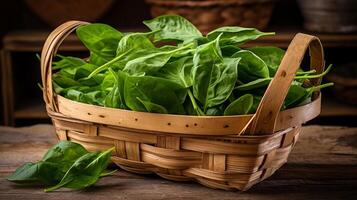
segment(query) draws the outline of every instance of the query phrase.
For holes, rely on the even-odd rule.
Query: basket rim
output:
[[[133,130],[137,130],[141,132],[152,132],[176,135],[198,135],[217,136],[240,135],[247,129],[254,118],[256,114],[244,115],[220,116],[198,116],[184,115],[166,114],[143,112],[98,106],[75,101],[56,95],[56,99],[59,111],[54,111],[47,105],[47,111],[50,117],[82,124],[95,124],[107,126],[113,126],[120,129]],[[275,132],[284,130],[290,127],[300,126],[301,124],[314,118],[320,114],[321,94],[318,97],[308,104],[302,106],[296,107],[279,112],[279,116],[276,125]]]
[[[165,117],[180,117],[192,119],[192,118],[211,119],[217,119],[227,118],[237,117],[235,118],[242,117],[248,117],[250,118],[254,116],[254,114],[236,115],[231,115],[223,116],[225,115],[213,116],[205,116],[187,115],[171,114],[159,113],[155,113],[139,111],[128,110],[119,108],[114,108],[85,103],[72,100],[62,96],[63,95],[56,94],[56,98],[59,99],[64,99],[69,102],[77,104],[87,105],[99,108],[104,108],[110,110],[114,110],[120,112],[124,112],[140,114],[150,114]],[[286,111],[290,111],[294,109],[300,109],[304,107],[305,106],[310,105],[317,101],[321,98],[321,93],[319,93],[319,96],[310,102],[310,103],[290,108],[279,112],[280,113],[282,113]]]

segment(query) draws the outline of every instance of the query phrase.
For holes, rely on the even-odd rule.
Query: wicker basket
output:
[[[193,24],[197,26],[199,30],[205,33],[222,26],[229,26],[236,25],[246,27],[255,27],[259,29],[263,29],[266,28],[271,17],[275,2],[275,0],[145,0],[151,7],[151,15],[154,17],[166,14],[178,14],[190,20]]]
[[[212,188],[245,190],[270,176],[287,161],[288,156],[296,142],[301,129],[301,124],[319,115],[321,98],[318,91],[313,97],[313,101],[306,105],[279,112],[281,106],[295,74],[308,47],[310,51],[311,61],[311,67],[320,72],[324,70],[323,49],[318,38],[303,34],[297,34],[291,43],[275,76],[268,87],[255,115],[225,116],[192,116],[148,113],[102,107],[76,102],[55,94],[52,89],[52,59],[63,40],[77,27],[87,22],[71,21],[60,26],[49,35],[43,47],[41,59],[41,69],[43,85],[43,94],[48,114],[52,118],[59,140],[70,140],[81,144],[89,150],[102,150],[115,146],[117,150],[113,153],[112,161],[125,170],[137,173],[155,173],[170,180],[183,181],[194,180]],[[310,82],[315,85],[320,84],[320,79],[315,79]]]

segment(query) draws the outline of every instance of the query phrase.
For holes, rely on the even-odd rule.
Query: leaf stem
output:
[[[104,70],[112,64],[116,62],[132,51],[133,50],[130,50],[114,58],[108,62],[95,69],[88,77],[89,78],[93,77],[95,75]]]
[[[204,112],[203,112],[197,104],[197,103],[190,89],[188,89],[188,94],[192,103],[194,109],[197,113],[199,116],[205,116]]]
[[[99,176],[101,177],[110,176],[111,175],[118,171],[118,169],[116,169],[114,170],[109,172],[103,173]]]
[[[308,79],[319,78],[324,76],[331,70],[332,66],[332,64],[330,64],[326,70],[320,74],[313,75],[309,75],[297,76],[294,78],[295,80],[300,79]]]

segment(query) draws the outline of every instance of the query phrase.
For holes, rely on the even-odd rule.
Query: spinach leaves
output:
[[[63,187],[79,189],[92,185],[101,177],[108,164],[113,148],[103,152],[89,153],[84,147],[79,144],[68,141],[60,141],[60,142],[48,150],[41,160],[35,163],[27,163],[16,169],[14,173],[7,178],[8,180],[16,183],[31,184],[42,184],[48,186],[54,186],[44,191],[51,191]]]
[[[265,33],[253,28],[232,27],[221,27],[204,35],[191,23],[183,17],[175,15],[164,15],[144,22],[151,32],[122,33],[105,24],[97,24],[83,25],[77,29],[77,35],[90,52],[88,61],[68,56],[58,56],[58,60],[53,63],[53,84],[55,92],[67,98],[80,102],[113,108],[128,109],[137,111],[167,114],[206,115],[237,115],[254,113],[266,89],[276,72],[285,53],[282,49],[275,47],[260,47],[242,48],[241,45],[260,37],[273,35],[275,33]],[[318,74],[313,70],[307,71],[299,70],[285,100],[283,109],[300,105],[309,102],[312,92],[330,85],[330,84],[319,87],[311,87],[308,83],[309,79],[323,76],[330,70],[330,66],[325,72]],[[162,46],[164,40],[172,43]]]
[[[200,31],[190,22],[186,19],[180,16],[176,15],[163,15],[151,20],[147,20],[143,22],[147,27],[154,31],[158,30],[154,37],[155,42],[159,41],[172,40],[184,41],[193,39],[194,38],[201,37],[202,35]]]

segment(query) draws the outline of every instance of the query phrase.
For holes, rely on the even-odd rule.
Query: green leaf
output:
[[[222,46],[221,49],[223,57],[230,57],[236,53],[237,52],[241,50],[242,49],[234,45],[224,45],[226,46]]]
[[[265,33],[258,30],[254,28],[246,28],[234,26],[229,26],[231,27],[222,27],[214,30],[207,34],[207,38],[212,41],[216,39],[218,36],[222,34],[220,43],[223,45],[239,45],[243,44],[248,41],[257,39],[258,38],[264,36],[274,35],[276,33],[269,32],[271,33]]]
[[[258,95],[254,95],[253,98],[253,103],[251,107],[251,108],[248,113],[251,114],[255,113],[260,103],[262,96]]]
[[[168,112],[165,107],[162,106],[158,104],[153,103],[149,101],[146,101],[142,100],[138,97],[136,98],[143,104],[146,109],[147,112],[158,113],[160,113],[167,114]]]
[[[40,163],[27,163],[17,168],[15,172],[8,177],[7,178],[9,181],[17,183],[34,183],[39,182],[41,183],[42,181],[40,177],[39,169]]]
[[[285,52],[284,50],[277,47],[265,46],[263,47],[256,47],[248,48],[248,50],[252,52],[263,60],[267,66],[268,67],[270,76],[273,77],[275,74],[285,54]]]
[[[76,33],[79,38],[88,49],[97,57],[99,57],[108,61],[114,58],[116,54],[117,47],[119,42],[123,36],[123,34],[109,25],[97,23],[90,24],[81,26],[76,29]]]
[[[82,100],[83,92],[80,91],[75,89],[69,89],[67,92],[67,93],[65,97],[72,100],[81,102]]]
[[[183,41],[193,39],[191,38],[201,37],[202,35],[198,29],[191,23],[189,21],[182,17],[177,15],[163,15],[153,19],[144,21],[143,23],[150,29],[153,31],[157,31],[159,30],[161,31],[154,33],[154,38],[155,42],[169,40],[174,40]]]
[[[53,81],[59,86],[63,88],[67,88],[75,86],[80,86],[80,83],[69,77],[62,74],[54,74],[53,77]]]
[[[116,52],[116,56],[93,71],[93,72],[88,76],[91,77],[110,67],[114,69],[123,69],[125,66],[127,62],[136,58],[146,55],[150,53],[158,52],[160,50],[159,49],[155,47],[147,37],[151,34],[153,33],[151,32],[147,33],[133,33],[125,35],[120,41],[117,47]]]
[[[50,149],[47,152],[42,159],[42,160],[36,163],[27,163],[20,167],[11,175],[7,179],[12,182],[21,183],[33,184],[38,183],[48,185],[53,184],[57,184],[62,178],[66,172],[75,161],[77,159],[88,152],[80,145],[72,142],[66,141],[61,141]]]
[[[110,160],[111,154],[115,147],[103,152],[88,153],[82,156],[76,160],[66,173],[60,182],[56,185],[52,187],[45,189],[45,192],[50,192],[58,189],[63,187],[75,189],[82,189],[90,186],[97,182],[100,177],[102,173],[107,167]]]
[[[104,92],[100,91],[91,91],[93,92],[84,93],[82,97],[81,101],[85,103],[91,104],[104,106],[104,100],[105,96]]]
[[[147,54],[147,55],[136,58],[127,62],[123,71],[127,72],[131,74],[139,74],[144,73],[149,74],[157,71],[165,65],[174,54],[189,48],[193,45],[189,44],[173,50],[168,51],[164,51],[152,53]]]
[[[234,87],[235,83],[237,79],[237,66],[239,62],[240,58],[227,58],[223,59],[218,44],[219,38],[216,40],[211,42],[204,45],[198,47],[195,53],[193,60],[194,65],[192,70],[193,90],[194,95],[199,101],[203,106],[205,112],[209,108],[220,104],[224,102],[230,95]]]
[[[248,113],[253,105],[253,95],[249,94],[246,94],[242,96],[235,100],[227,106],[227,107],[224,112],[224,115],[244,115]]]
[[[256,80],[256,79],[261,78],[269,78],[269,70],[267,66],[263,60],[253,53],[247,50],[241,50],[233,55],[232,57],[237,58],[241,58],[241,59],[238,66],[238,74],[239,74],[238,78],[241,82],[245,83]]]
[[[124,87],[124,97],[126,105],[132,110],[137,111],[147,111],[146,107],[143,104],[140,100],[145,101],[149,101],[155,104],[161,105],[163,107],[170,113],[181,114],[183,113],[182,99],[181,95],[186,95],[182,91],[183,87],[180,85],[166,79],[161,78],[157,77],[147,76],[127,76]]]
[[[192,81],[191,72],[193,65],[192,56],[186,56],[178,59],[172,62],[170,62],[165,65],[156,73],[153,75],[160,77],[168,79],[183,86],[183,87],[187,88],[192,86]]]
[[[269,85],[269,84],[272,79],[273,78],[260,78],[255,80],[244,84],[238,85],[238,86],[234,88],[239,91],[244,91],[253,90],[259,88],[265,87]]]
[[[61,59],[58,61],[56,61],[51,64],[53,64],[52,69],[55,70],[68,68],[72,68],[80,66],[85,64],[85,61],[79,58],[70,56],[62,56],[57,54],[57,58],[58,57]]]
[[[124,99],[124,83],[125,79],[122,75],[120,79],[118,75],[118,74],[109,68],[110,75],[114,78],[114,80],[111,90],[105,98],[104,101],[104,106],[109,107],[116,108],[120,108],[125,109],[126,107]]]
[[[216,106],[214,107],[208,108],[205,114],[208,116],[219,116],[223,115],[223,110],[224,110],[223,106]]]

